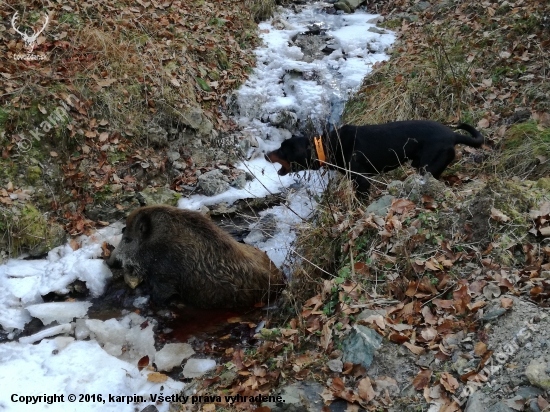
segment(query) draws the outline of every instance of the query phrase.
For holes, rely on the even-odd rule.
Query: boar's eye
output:
[[[131,238],[127,237],[123,237],[122,239],[125,243],[129,243],[133,240]]]

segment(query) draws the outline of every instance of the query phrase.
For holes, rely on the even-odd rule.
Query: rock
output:
[[[234,172],[236,175],[235,179],[231,182],[231,186],[236,188],[239,189],[243,189],[245,186],[247,182],[247,172],[244,171],[239,169],[235,169]]]
[[[155,355],[155,364],[159,371],[165,371],[170,372],[175,366],[180,366],[182,361],[190,357],[196,353],[189,344],[185,343],[168,343],[159,351]]]
[[[181,156],[179,152],[175,151],[168,151],[167,154],[168,159],[172,162],[174,162],[180,158]]]
[[[355,11],[364,1],[365,0],[342,0],[335,3],[334,6],[337,10],[341,10],[347,13],[351,13]]]
[[[281,412],[285,411],[300,412],[320,412],[324,403],[320,395],[324,390],[323,386],[316,382],[309,382],[297,382],[282,388],[280,394],[282,398],[282,402],[278,403],[272,402],[268,402],[262,403],[262,406],[270,407],[272,412]]]
[[[184,170],[188,167],[187,166],[185,163],[176,161],[172,163],[173,168],[179,171]]]
[[[529,399],[536,398],[544,394],[543,390],[536,387],[530,386],[522,386],[516,391],[516,395],[522,398],[523,399]]]
[[[368,20],[367,19],[367,23],[372,24],[376,24],[380,23],[384,21],[384,16],[380,16],[382,15],[375,17]]]
[[[180,120],[185,124],[189,126],[195,130],[198,136],[209,136],[213,129],[213,123],[205,117],[201,108],[197,107],[189,107],[185,112],[181,114]]]
[[[485,411],[490,412],[514,412],[517,410],[510,407],[504,402],[501,401],[494,404],[487,409],[485,409]]]
[[[343,342],[343,349],[344,353],[343,358],[343,362],[351,362],[355,364],[360,364],[368,369],[372,362],[375,351],[380,348],[382,340],[381,336],[373,330],[363,325],[355,325],[351,333]]]
[[[203,191],[205,195],[210,196],[214,196],[218,194],[222,193],[228,189],[230,185],[229,180],[220,170],[216,169],[205,173],[198,177],[198,185]]]
[[[161,187],[155,188],[148,188],[138,193],[137,197],[141,204],[144,205],[166,204],[174,207],[181,196],[181,194],[167,188]]]
[[[425,1],[421,1],[411,7],[411,11],[414,12],[420,12],[424,11],[430,7],[431,6],[430,2]]]
[[[357,316],[357,320],[364,320],[370,317],[371,316],[380,316],[385,317],[386,313],[384,310],[365,309]]]
[[[330,370],[334,372],[339,372],[339,373],[343,371],[343,363],[341,360],[337,359],[334,359],[327,362],[327,365]]]
[[[352,13],[352,10],[346,1],[339,1],[335,3],[334,6],[335,9],[344,11],[346,13]]]
[[[274,214],[268,213],[262,216],[251,232],[243,239],[245,243],[250,244],[256,244],[260,242],[264,242],[271,238],[275,232],[277,226],[277,222]]]
[[[211,359],[189,359],[186,363],[183,369],[182,375],[186,378],[195,378],[200,377],[207,373],[208,371],[213,370],[216,366],[216,362]]]
[[[141,205],[137,198],[137,194],[134,193],[130,194],[125,194],[119,197],[114,195],[106,204],[94,204],[86,207],[86,217],[92,220],[100,220],[112,223],[125,219],[128,212]],[[120,209],[114,205],[117,204],[124,207]]]
[[[147,143],[155,148],[165,148],[168,144],[168,132],[164,129],[158,125],[154,124],[148,127],[146,131],[147,133]]]
[[[434,361],[435,360],[435,356],[433,351],[431,351],[419,356],[418,361],[417,359],[416,365],[426,368],[429,368]]]
[[[401,181],[398,180],[390,182],[387,186],[387,189],[390,194],[397,197],[400,197],[402,192],[404,189],[404,183]]]
[[[506,309],[502,308],[498,308],[498,309],[493,310],[485,314],[482,319],[484,321],[488,321],[493,320],[501,316],[505,313],[506,313]]]
[[[385,217],[388,211],[391,206],[392,202],[395,197],[391,195],[384,195],[369,205],[365,211],[367,215],[373,213],[378,216]]]
[[[148,406],[141,410],[141,412],[158,412],[158,410],[155,405],[148,405]]]
[[[469,396],[464,412],[483,412],[488,408],[484,405],[491,402],[490,398],[489,398],[480,391],[478,390]]]
[[[542,411],[538,405],[538,403],[537,399],[533,399],[529,401],[529,407],[528,412],[542,412]]]
[[[435,179],[431,174],[422,175],[414,174],[408,177],[404,182],[404,189],[407,194],[409,199],[414,202],[419,202],[424,194],[433,197],[434,199],[444,194],[447,189],[444,183]]]
[[[388,32],[384,30],[376,27],[371,27],[366,31],[378,34],[385,34]]]
[[[286,110],[281,110],[280,112],[274,113],[269,115],[269,120],[272,125],[289,129],[293,128],[296,124],[298,120],[296,113]]]
[[[545,358],[541,357],[537,359],[532,359],[530,363],[525,370],[525,374],[531,384],[535,386],[539,387],[545,390],[550,390],[550,377],[548,373],[548,369],[550,368],[550,364]]]

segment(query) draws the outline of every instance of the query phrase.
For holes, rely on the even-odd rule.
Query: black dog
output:
[[[295,171],[307,169],[318,170],[323,162],[323,151],[328,167],[352,172],[351,177],[360,193],[368,194],[370,186],[369,180],[363,175],[372,175],[395,169],[408,161],[412,161],[412,166],[419,170],[429,172],[437,179],[455,157],[455,144],[463,144],[474,147],[480,147],[484,142],[484,136],[472,126],[460,123],[456,128],[468,131],[473,137],[457,133],[442,124],[432,121],[411,120],[375,125],[358,126],[346,125],[323,136],[317,150],[310,138],[300,137],[293,137],[284,141],[279,149],[266,154],[266,159],[283,165],[277,174],[283,176],[291,172],[291,165],[295,165]]]

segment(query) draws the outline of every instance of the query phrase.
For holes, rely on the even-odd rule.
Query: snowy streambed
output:
[[[103,241],[116,246],[120,240],[122,224],[114,224],[89,237],[83,237],[49,252],[48,257],[42,260],[13,259],[0,267],[0,321],[6,341],[0,345],[0,409],[8,411],[22,410],[104,410],[129,411],[140,410],[150,403],[150,395],[171,395],[181,390],[185,384],[171,380],[158,383],[147,369],[138,370],[138,360],[144,356],[166,370],[194,353],[184,347],[170,353],[155,350],[153,329],[156,322],[129,311],[120,318],[103,321],[87,318],[88,302],[44,303],[43,296],[53,292],[65,295],[75,280],[84,282],[93,297],[101,296],[112,274],[101,259]],[[360,10],[350,16],[323,13],[324,3],[314,3],[300,8],[296,12],[286,11],[259,26],[265,45],[257,50],[257,66],[250,78],[236,94],[235,118],[250,141],[249,159],[237,166],[257,177],[243,189],[231,189],[213,198],[199,195],[180,200],[179,207],[196,210],[223,202],[230,204],[239,199],[261,198],[271,193],[284,193],[287,202],[259,213],[264,218],[267,214],[277,223],[271,237],[254,237],[248,241],[265,251],[278,266],[284,265],[295,237],[294,228],[314,210],[317,197],[328,181],[317,172],[292,174],[282,177],[277,175],[278,167],[265,161],[262,153],[278,147],[281,141],[300,131],[309,121],[319,132],[327,120],[337,124],[345,101],[376,62],[387,59],[384,51],[394,40],[394,34],[375,28],[377,17]],[[20,332],[34,318],[40,319],[46,327],[34,335],[19,339]],[[63,395],[63,402],[50,403],[44,398],[32,406],[24,404],[25,396]],[[143,395],[145,402],[109,402],[109,396]],[[96,395],[95,401],[78,402],[80,394]],[[139,308],[147,304],[147,298],[135,298],[134,307]],[[156,405],[159,410],[168,410],[168,402]],[[212,367],[212,362],[196,365],[199,369]],[[69,394],[77,395],[77,402],[69,402]]]

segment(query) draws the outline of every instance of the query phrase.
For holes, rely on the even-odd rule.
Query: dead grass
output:
[[[469,76],[473,64],[465,62],[465,56],[455,51],[465,46],[459,43],[451,32],[442,39],[437,39],[430,29],[426,27],[425,44],[419,45],[414,56],[398,57],[388,63],[379,65],[365,81],[361,89],[347,104],[344,115],[344,122],[352,124],[366,124],[385,123],[391,121],[417,119],[430,119],[446,123],[466,118],[470,122],[479,120],[481,115],[468,112],[473,100]]]
[[[322,286],[324,279],[336,277],[342,260],[347,258],[341,252],[343,239],[340,238],[340,233],[334,230],[342,214],[354,215],[352,211],[365,206],[355,197],[351,180],[340,173],[336,178],[330,178],[328,186],[324,192],[318,206],[318,210],[313,218],[299,229],[295,246],[295,258],[291,271],[291,277],[292,281],[286,291],[286,296],[298,313],[304,301],[315,295]]]
[[[491,171],[497,174],[501,177],[510,178],[515,176],[521,179],[535,180],[541,177],[549,176],[550,170],[550,161],[549,157],[550,149],[550,128],[546,128],[534,121],[527,122],[514,125],[506,132],[502,146],[502,149],[495,153],[492,159],[485,165],[484,169]]]

